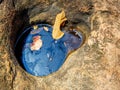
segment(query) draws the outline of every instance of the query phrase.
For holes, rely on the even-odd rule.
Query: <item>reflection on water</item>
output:
[[[82,33],[78,32],[76,31],[78,30],[75,30],[71,31],[65,32],[65,36],[62,38],[65,40],[63,40],[66,46],[66,47],[69,51],[76,50],[78,48],[79,48],[82,43],[83,37],[82,38]]]

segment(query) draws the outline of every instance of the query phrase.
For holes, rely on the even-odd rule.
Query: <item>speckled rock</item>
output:
[[[120,82],[120,10],[120,0],[56,0],[3,0],[0,3],[0,90],[119,90]],[[66,29],[73,27],[79,27],[84,29],[85,34],[89,35],[81,48],[70,54],[65,62],[61,68],[56,72],[48,76],[43,77],[39,77],[33,76],[27,73],[21,66],[16,58],[14,54],[14,44],[17,37],[23,30],[24,28],[36,23],[48,23],[53,25],[55,18],[56,14],[60,12],[63,8],[66,13],[68,19],[68,23],[65,28]],[[91,29],[86,31],[88,25]]]

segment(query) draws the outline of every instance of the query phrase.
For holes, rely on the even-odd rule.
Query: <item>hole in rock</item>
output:
[[[14,48],[15,46],[15,53],[17,57],[20,61],[21,64],[26,71],[31,74],[37,76],[45,76],[57,71],[63,64],[65,62],[66,58],[70,52],[75,50],[79,48],[83,43],[84,39],[83,33],[75,29],[73,30],[69,30],[65,31],[64,29],[64,36],[61,38],[57,40],[53,39],[52,36],[52,31],[53,29],[51,25],[47,24],[36,24],[36,25],[28,27],[29,28],[24,29],[22,33],[19,35],[17,39]]]

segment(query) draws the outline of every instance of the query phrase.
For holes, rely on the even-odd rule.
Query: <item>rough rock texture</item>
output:
[[[120,90],[120,10],[120,0],[0,0],[0,90]],[[86,23],[83,28],[89,25],[90,29],[88,33],[90,34],[88,38],[85,42],[83,46],[71,54],[70,54],[62,67],[56,72],[48,76],[44,77],[37,77],[30,75],[24,71],[20,65],[15,57],[14,52],[14,46],[16,38],[20,32],[22,32],[23,28],[36,23],[42,23],[40,22],[48,23],[53,25],[55,18],[56,14],[62,10],[63,8],[66,13],[68,20],[68,25],[65,27],[69,28],[69,26],[76,25],[76,26],[82,23]]]

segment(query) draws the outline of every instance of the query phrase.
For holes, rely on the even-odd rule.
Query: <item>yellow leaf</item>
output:
[[[62,38],[64,34],[60,29],[61,24],[67,20],[67,18],[65,16],[65,12],[63,10],[61,13],[57,14],[55,21],[55,23],[53,27],[53,30],[52,35],[53,39],[57,39],[55,40]]]
[[[39,26],[35,25],[33,27],[34,30],[38,29],[38,27]]]

